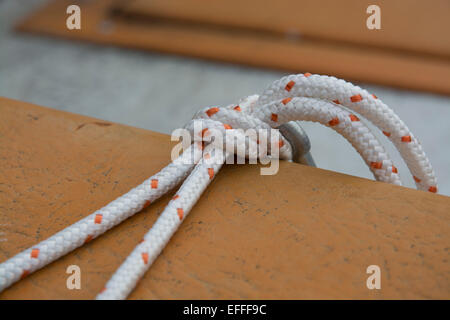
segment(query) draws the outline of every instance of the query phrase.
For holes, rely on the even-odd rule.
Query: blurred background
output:
[[[19,100],[169,134],[176,128],[183,126],[197,110],[206,106],[231,104],[248,95],[261,92],[274,81],[287,74],[308,72],[332,75],[351,81],[375,94],[394,110],[420,140],[436,172],[440,194],[450,195],[450,72],[449,1],[437,1],[433,12],[426,13],[427,2],[409,1],[409,8],[404,0],[390,7],[380,0],[381,16],[381,30],[369,30],[366,26],[368,2],[352,0],[344,1],[281,1],[281,6],[261,1],[152,1],[145,0],[127,1],[96,0],[74,1],[18,0],[0,0],[0,95]],[[348,142],[328,128],[312,123],[303,123],[312,143],[312,155],[320,168],[373,179],[369,170]],[[65,9],[70,2],[81,6],[82,30],[67,30]],[[414,184],[397,152],[376,129],[377,137],[385,142],[405,185],[413,188]],[[287,10],[286,3],[294,5],[297,11]]]

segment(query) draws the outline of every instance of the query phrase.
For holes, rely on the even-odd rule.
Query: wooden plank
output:
[[[187,23],[204,24],[205,29],[211,26],[220,26],[252,30],[261,32],[276,33],[280,36],[298,35],[302,37],[349,43],[360,45],[404,50],[450,58],[450,39],[443,37],[442,30],[450,30],[450,20],[448,16],[450,9],[450,2],[446,0],[434,0],[432,5],[428,2],[420,0],[379,0],[375,3],[370,0],[282,0],[262,2],[258,0],[214,0],[206,2],[201,0],[136,0],[114,4],[118,10],[132,18],[137,16],[151,20],[162,19],[183,21]],[[369,15],[365,11],[373,3],[380,7],[381,14],[382,28],[376,31],[370,30],[366,27],[366,20]]]
[[[449,299],[450,295],[449,245],[450,241],[450,198],[282,161],[279,173],[273,176],[260,176],[258,165],[228,165],[219,173],[163,252],[129,298],[136,299],[242,298],[246,299],[283,298],[415,299],[420,298]],[[41,107],[0,97],[0,239],[0,262],[42,240],[108,203],[159,170],[169,162],[171,146],[169,136],[153,132]],[[170,198],[170,194],[103,235],[0,293],[0,299],[70,299],[93,298],[154,222]],[[77,264],[82,270],[82,290],[67,290],[66,285],[66,267]],[[366,289],[366,267],[374,264],[381,267],[382,290]]]
[[[416,90],[422,90],[446,94],[450,94],[450,64],[448,58],[430,55],[406,54],[402,51],[384,49],[374,46],[362,46],[348,45],[336,42],[318,41],[310,38],[298,39],[274,37],[254,32],[238,32],[221,28],[190,27],[186,25],[169,22],[150,23],[140,20],[134,21],[112,14],[113,0],[102,0],[80,3],[82,10],[82,30],[67,30],[66,25],[66,7],[74,1],[58,0],[37,11],[19,25],[18,30],[61,36],[66,38],[92,41],[97,43],[118,45],[130,48],[136,48],[185,55],[207,59],[285,70],[292,72],[309,72],[332,75],[352,81],[363,81]]]

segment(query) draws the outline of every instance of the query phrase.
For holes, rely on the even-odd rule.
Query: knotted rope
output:
[[[392,142],[399,151],[414,178],[418,189],[437,193],[436,179],[432,168],[420,144],[406,126],[392,110],[374,95],[352,84],[333,77],[306,74],[288,76],[276,81],[259,96],[250,96],[236,105],[209,108],[199,111],[186,127],[192,132],[196,122],[200,122],[203,129],[192,145],[170,164],[135,188],[90,215],[41,242],[0,264],[0,292],[22,278],[88,242],[149,205],[184,180],[180,188],[150,230],[113,275],[97,298],[102,299],[125,299],[166,245],[231,152],[216,144],[211,143],[212,148],[206,152],[206,146],[200,141],[209,141],[207,132],[214,130],[224,133],[229,130],[256,128],[261,129],[270,129],[292,120],[301,120],[318,122],[335,130],[350,142],[367,164],[377,180],[401,185],[398,171],[378,140],[358,116],[362,116],[379,128]],[[277,145],[281,159],[292,158],[292,147],[282,135]],[[259,143],[254,139],[246,139],[249,148]]]

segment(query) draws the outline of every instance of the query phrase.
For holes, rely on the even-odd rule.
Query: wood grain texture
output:
[[[130,299],[241,298],[245,299],[300,298],[343,299],[450,298],[449,236],[450,226],[450,198],[281,161],[280,171],[275,176],[260,176],[258,165],[228,165],[219,173],[163,252],[132,293]],[[168,136],[144,130],[41,107],[0,97],[0,239],[0,262],[42,240],[106,204],[152,175],[169,162],[171,144]],[[12,286],[0,294],[0,299],[92,299],[154,222],[170,198],[170,194],[103,235]],[[366,267],[373,264],[381,266],[382,289],[371,291],[366,288]],[[80,266],[82,273],[82,290],[66,289],[66,267],[74,264]]]
[[[131,17],[146,17],[151,20],[163,19],[203,25],[212,27],[216,26],[231,27],[270,33],[276,33],[280,36],[292,35],[296,34],[304,38],[325,40],[365,46],[373,46],[385,49],[396,49],[435,55],[450,58],[450,41],[443,39],[442,30],[450,30],[450,21],[447,16],[450,11],[450,3],[446,0],[434,0],[432,4],[419,0],[377,0],[376,2],[368,0],[282,0],[261,2],[261,0],[211,0],[207,2],[200,0],[135,0],[115,4],[117,9]],[[365,11],[372,3],[380,7],[381,29],[376,31],[370,30],[366,27],[366,20],[369,15]]]
[[[353,81],[362,81],[410,89],[450,94],[450,65],[447,52],[448,41],[435,41],[436,37],[428,37],[422,45],[412,44],[394,49],[385,49],[380,46],[380,40],[388,37],[379,36],[370,44],[355,45],[346,40],[322,41],[313,37],[299,37],[296,31],[286,37],[276,37],[262,33],[230,28],[218,28],[202,25],[191,26],[185,23],[173,23],[177,17],[171,13],[173,19],[167,19],[167,15],[156,21],[145,18],[149,12],[143,11],[144,20],[112,14],[117,7],[117,2],[110,0],[100,0],[79,3],[82,9],[82,30],[70,30],[66,29],[66,7],[75,2],[70,0],[57,0],[38,10],[18,25],[18,30],[93,42],[184,55],[201,58],[282,70],[293,72],[308,72],[331,75]],[[433,41],[437,46],[433,46],[432,53],[420,54],[416,51],[424,51],[426,41]],[[370,40],[363,31],[357,38]],[[131,7],[127,12],[126,7],[121,11],[130,14]],[[365,22],[361,21],[361,28],[365,28]],[[408,53],[412,45],[415,49]],[[351,27],[344,25],[346,31]],[[329,33],[326,28],[322,33]],[[435,55],[437,49],[441,54]]]

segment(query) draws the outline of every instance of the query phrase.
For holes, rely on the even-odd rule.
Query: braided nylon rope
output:
[[[334,102],[358,113],[370,121],[382,131],[384,135],[388,137],[399,151],[412,174],[418,189],[437,193],[437,182],[433,169],[420,144],[400,118],[385,104],[374,95],[361,88],[343,80],[327,76],[305,74],[303,75],[291,75],[276,81],[268,88],[263,93],[258,101],[258,106],[263,106],[270,102],[290,97],[310,97]]]
[[[203,128],[201,135],[194,137],[194,143],[169,165],[137,187],[92,214],[43,241],[0,264],[0,291],[29,274],[88,242],[142,209],[184,180],[179,190],[143,239],[109,280],[97,299],[125,299],[166,245],[208,185],[220,169],[226,158],[232,154],[222,146],[204,144],[195,140],[208,141],[206,131],[217,130],[223,133],[235,129],[270,129],[292,120],[314,121],[330,127],[347,139],[362,157],[378,181],[401,185],[397,170],[379,141],[353,111],[364,117],[380,129],[396,146],[412,174],[418,189],[437,193],[436,179],[430,163],[418,141],[394,112],[375,96],[358,87],[338,78],[307,74],[289,76],[276,81],[260,95],[249,96],[238,104],[220,108],[216,107],[200,110],[185,128],[194,133],[194,124],[199,121]],[[292,156],[292,147],[285,138],[281,137],[278,143],[280,158],[289,160]],[[243,140],[248,146],[258,144],[253,139]],[[259,156],[266,146],[260,145]]]

